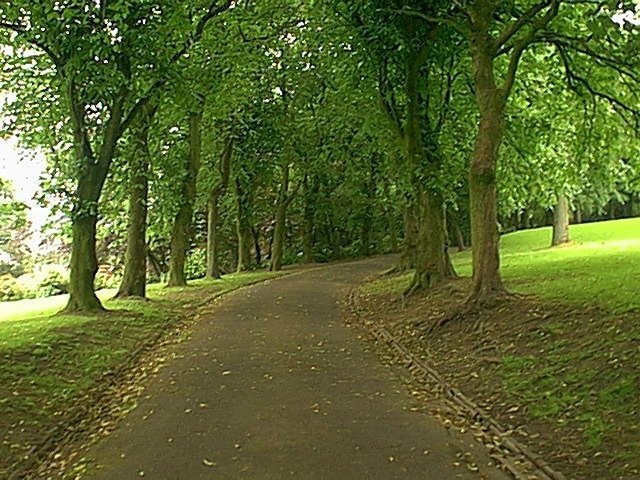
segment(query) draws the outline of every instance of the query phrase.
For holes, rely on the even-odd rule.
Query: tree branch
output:
[[[43,51],[50,59],[58,70],[64,67],[64,63],[63,58],[55,53],[49,46],[42,42],[32,38],[26,38],[25,40],[30,44]],[[19,35],[27,36],[30,32],[28,29],[21,25],[5,22],[0,22],[0,28],[8,29]]]
[[[402,9],[377,9],[378,12],[399,14],[419,18],[427,22],[432,24],[445,25],[449,26],[466,35],[467,31],[464,25],[450,18],[444,17],[436,17],[427,15],[419,11],[404,8]]]
[[[210,5],[206,13],[198,22],[192,34],[184,43],[182,47],[171,56],[169,61],[168,66],[172,66],[196,44],[202,37],[207,24],[214,18],[230,8],[233,4],[233,0],[225,0],[220,4],[215,0]],[[167,82],[167,78],[165,77],[155,81],[143,96],[133,107],[120,126],[120,136],[129,127],[144,106],[148,103],[158,90],[164,86]]]
[[[553,0],[545,0],[532,6],[528,11],[523,14],[503,31],[496,41],[495,47],[496,51],[502,47],[526,25],[530,23],[536,16],[540,12],[554,3]]]

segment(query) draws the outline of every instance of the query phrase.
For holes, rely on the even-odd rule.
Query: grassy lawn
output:
[[[598,305],[617,313],[640,311],[640,271],[640,218],[570,226],[573,243],[567,246],[550,248],[551,228],[542,228],[513,233],[503,237],[501,243],[501,258],[502,272],[507,288],[517,293],[530,293],[548,299],[581,306]],[[471,275],[471,252],[467,251],[453,256],[454,264],[461,275]]]
[[[3,471],[46,437],[46,432],[59,423],[74,409],[74,405],[93,389],[99,388],[104,375],[115,370],[128,360],[138,347],[173,325],[185,316],[194,315],[198,307],[206,305],[219,295],[240,287],[272,278],[278,274],[254,272],[237,275],[229,275],[216,281],[199,280],[191,282],[187,288],[166,288],[161,285],[151,285],[149,291],[150,301],[111,300],[115,291],[100,291],[99,295],[109,310],[105,315],[81,316],[55,314],[66,304],[66,296],[0,303],[0,438],[0,478],[6,478],[7,471]]]
[[[571,226],[572,243],[566,246],[550,248],[551,228],[544,228],[512,233],[501,237],[501,263],[504,282],[509,291],[533,296],[508,301],[507,305],[477,314],[485,323],[485,341],[497,344],[499,362],[480,386],[469,386],[466,368],[482,368],[475,362],[477,342],[484,340],[452,329],[440,333],[437,343],[442,343],[442,368],[453,362],[461,373],[451,372],[464,388],[476,388],[481,398],[490,390],[497,393],[504,405],[520,405],[524,416],[521,421],[542,427],[547,448],[565,451],[556,452],[561,470],[582,472],[576,478],[640,478],[640,428],[637,419],[640,404],[640,218]],[[448,304],[442,298],[446,293],[438,292],[417,299],[401,314],[408,323],[428,311],[425,305],[441,305],[433,308],[452,308],[464,298],[464,294]],[[409,279],[409,275],[381,279],[362,287],[363,293],[370,296],[401,294]],[[471,252],[465,251],[453,256],[453,261],[460,275],[471,275]],[[437,349],[439,345],[427,344],[425,348]],[[589,468],[595,469],[596,476],[590,476]],[[451,356],[445,352],[455,351],[459,352]]]

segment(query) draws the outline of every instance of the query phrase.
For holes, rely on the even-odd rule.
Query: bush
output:
[[[206,259],[206,249],[200,248],[194,248],[188,254],[185,266],[185,275],[188,280],[196,279],[205,277],[207,264]]]
[[[18,300],[22,299],[26,297],[27,292],[20,283],[17,279],[10,274],[5,274],[0,276],[0,301],[5,301]]]
[[[45,297],[68,293],[68,277],[65,271],[61,268],[54,268],[52,265],[50,268],[43,272],[44,274],[39,281],[37,287],[38,296]]]

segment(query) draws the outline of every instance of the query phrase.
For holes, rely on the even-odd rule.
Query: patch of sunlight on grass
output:
[[[366,295],[371,295],[390,294],[401,295],[405,290],[409,284],[413,273],[408,273],[403,275],[395,276],[384,278],[363,284],[360,288],[361,292]]]
[[[627,219],[571,226],[572,245],[550,248],[551,227],[529,230],[506,235],[501,240],[501,263],[503,278],[508,289],[520,293],[533,293],[542,297],[578,305],[599,304],[617,313],[640,311],[640,275],[637,270],[640,263],[640,218]],[[453,256],[454,264],[461,275],[471,275],[471,252],[465,251]]]

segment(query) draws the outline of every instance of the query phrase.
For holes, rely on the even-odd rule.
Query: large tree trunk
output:
[[[168,286],[186,286],[185,269],[186,256],[190,245],[193,219],[193,210],[197,192],[197,177],[201,161],[201,131],[202,111],[190,114],[189,123],[190,130],[189,139],[189,156],[187,164],[187,173],[184,180],[181,206],[175,218],[171,238],[171,252],[169,264],[169,273]]]
[[[424,180],[438,174],[440,160],[437,152],[438,148],[435,139],[436,132],[428,132],[430,145],[428,154],[424,147],[423,127],[431,125],[423,123],[421,101],[419,90],[420,69],[424,62],[425,50],[409,56],[407,68],[407,120],[405,130],[407,159],[412,170],[412,183],[417,202],[418,233],[417,237],[415,261],[415,274],[407,292],[411,292],[417,289],[432,288],[453,274],[446,247],[444,208],[442,196]]]
[[[105,311],[94,291],[94,283],[98,268],[96,249],[96,230],[98,218],[98,204],[113,157],[116,144],[122,134],[120,122],[122,115],[123,98],[119,98],[111,107],[110,116],[103,133],[99,155],[96,157],[92,151],[87,130],[84,124],[84,105],[78,104],[75,99],[75,84],[70,80],[67,85],[67,100],[70,108],[73,131],[75,158],[79,166],[78,181],[74,199],[75,203],[72,218],[72,248],[70,266],[69,300],[65,308],[65,312],[86,313]]]
[[[72,227],[73,232],[69,291],[71,296],[64,311],[71,312],[92,312],[103,311],[104,308],[94,292],[94,283],[98,268],[96,252],[96,235],[97,215],[74,216]]]
[[[481,27],[472,35],[471,43],[476,99],[480,113],[480,121],[470,168],[470,204],[471,238],[473,261],[473,288],[468,301],[482,303],[494,296],[504,292],[499,267],[499,237],[497,213],[497,192],[496,171],[499,149],[503,139],[504,127],[504,112],[506,101],[504,90],[497,87],[495,80],[491,52],[492,38],[488,31],[483,31]],[[490,20],[485,19],[487,26]]]
[[[149,106],[140,119],[140,123],[134,134],[135,147],[129,162],[129,208],[128,213],[129,223],[127,233],[127,244],[125,256],[125,265],[123,278],[115,298],[138,297],[145,298],[146,294],[147,272],[146,264],[147,252],[146,234],[147,226],[147,205],[149,181],[150,155],[148,147],[148,134],[151,121],[155,113],[155,108]]]
[[[275,224],[271,252],[271,259],[269,271],[280,271],[282,268],[284,249],[284,241],[286,225],[286,215],[289,202],[289,182],[290,166],[287,164],[283,166],[283,178],[280,187],[276,209]]]
[[[206,278],[215,279],[222,277],[219,266],[219,246],[218,235],[219,213],[219,201],[226,191],[228,187],[230,172],[230,163],[233,150],[233,139],[229,134],[225,141],[225,146],[221,158],[219,167],[220,175],[220,180],[212,189],[207,204],[207,261]]]
[[[554,210],[552,244],[552,246],[556,246],[570,242],[569,227],[570,220],[569,205],[568,198],[564,195],[558,195],[558,200]]]
[[[402,272],[406,272],[414,268],[416,264],[417,247],[418,239],[418,229],[417,206],[416,202],[412,199],[411,199],[405,208],[404,219],[404,232],[403,249],[400,260],[399,270]]]
[[[443,203],[441,197],[428,190],[421,193],[419,199],[419,225],[415,272],[409,291],[435,287],[445,279],[455,277],[455,272],[451,263],[446,245],[446,230]]]

